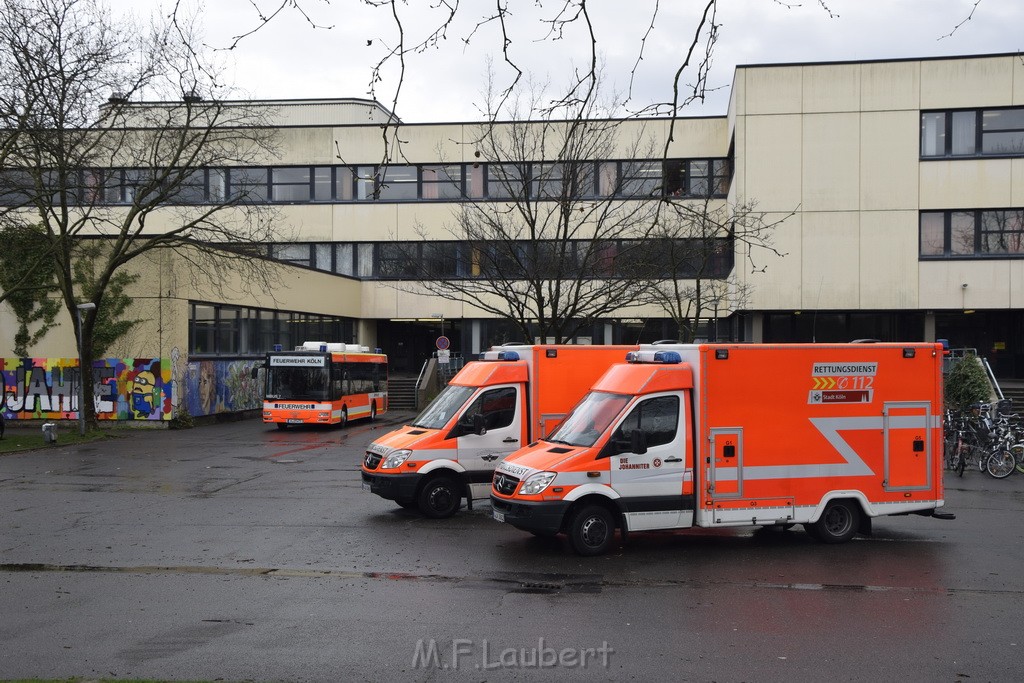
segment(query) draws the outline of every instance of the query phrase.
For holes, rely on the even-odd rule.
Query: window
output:
[[[440,165],[436,166],[422,166],[422,198],[426,200],[435,199],[457,199],[463,197],[463,169],[461,165]]]
[[[206,202],[206,170],[196,170],[183,177],[178,187],[173,190],[168,202],[186,205],[201,204]]]
[[[987,211],[981,213],[980,236],[980,250],[985,253],[994,254],[1024,254],[1024,209],[1014,211]]]
[[[326,166],[313,167],[313,200],[318,202],[329,201],[333,200],[333,171],[332,167]]]
[[[358,200],[371,200],[375,198],[376,182],[376,167],[370,166],[359,166],[356,170],[356,193],[355,198]]]
[[[619,195],[629,197],[645,197],[656,196],[663,184],[662,165],[660,161],[631,161],[622,163],[620,171],[621,177],[621,184],[619,188]]]
[[[377,272],[381,278],[391,279],[410,278],[415,277],[416,269],[414,262],[414,256],[417,244],[392,242],[390,243],[381,243],[377,245],[379,260]]]
[[[1024,209],[924,212],[920,213],[919,243],[920,257],[924,259],[939,258],[962,258],[1017,257],[1024,256]]]
[[[231,355],[265,353],[278,344],[288,350],[305,340],[316,339],[343,342],[353,342],[355,328],[353,320],[339,317],[214,304],[191,303],[189,325],[189,353],[200,355]]]
[[[279,202],[309,202],[311,197],[311,173],[309,168],[273,168],[270,173],[270,188],[272,201]]]
[[[271,246],[271,258],[293,264],[306,267],[310,266],[310,244],[276,244]]]
[[[1017,109],[991,110],[982,112],[982,153],[988,155],[1021,155],[1024,151],[1024,108]]]
[[[678,428],[679,400],[678,396],[663,396],[646,400],[636,406],[617,428],[615,433],[611,438],[612,442],[630,443],[632,432],[639,430],[646,435],[648,448],[671,443],[674,439]]]
[[[416,166],[386,166],[382,168],[377,198],[384,201],[407,200],[413,200],[418,198],[418,171]]]
[[[253,168],[230,168],[228,176],[231,196],[247,203],[261,203],[267,201],[267,194],[268,170]]]
[[[529,164],[507,164],[491,164],[487,166],[487,196],[492,199],[498,199],[525,198],[527,193],[529,170]]]
[[[939,212],[927,212],[920,215],[920,255],[925,256],[942,256],[945,252],[945,241],[944,214]]]
[[[934,158],[992,156],[1024,156],[1024,107],[1011,108],[945,111],[941,112],[921,112],[921,158]]]
[[[347,167],[339,167],[335,169],[335,198],[339,201],[352,201],[354,196],[354,176],[351,168]]]
[[[516,410],[517,391],[514,387],[503,387],[486,391],[475,400],[460,419],[460,422],[476,415],[482,415],[485,429],[490,430],[511,426]]]
[[[571,172],[567,172],[567,164],[559,163],[533,164],[533,181],[531,187],[531,196],[540,199],[563,199],[574,196]]]
[[[151,169],[85,169],[66,182],[71,201],[89,204],[100,201],[109,205],[130,204],[145,191],[151,199],[179,205],[220,203],[228,199],[248,203],[291,203],[373,201],[450,201],[465,198],[503,200],[526,197],[544,199],[607,197],[657,197],[662,188],[672,196],[724,196],[728,192],[731,170],[727,159],[683,159],[664,162],[647,160],[565,162],[541,162],[360,166],[322,166],[255,168],[244,167],[195,169],[178,180],[176,171],[154,173]],[[990,153],[1004,154],[1013,149],[1024,150],[1024,124],[1016,110],[985,112],[985,132],[976,136]],[[971,127],[980,112],[934,113],[928,120],[935,124],[939,141],[926,147],[940,156],[946,154],[944,143],[947,117],[955,129],[955,154],[973,154]],[[16,205],[35,196],[33,176],[12,170],[0,174],[0,205]],[[59,179],[55,177],[43,180],[57,189]]]

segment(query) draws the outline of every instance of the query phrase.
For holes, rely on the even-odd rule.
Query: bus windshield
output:
[[[266,399],[271,400],[317,400],[321,401],[329,399],[328,392],[328,367],[309,367],[273,366],[268,369]]]
[[[622,411],[632,397],[628,395],[613,394],[602,392],[591,392],[581,400],[553,433],[545,441],[575,446],[591,447]]]
[[[411,426],[432,429],[442,429],[475,392],[477,388],[455,385],[448,385],[427,407],[413,422]]]

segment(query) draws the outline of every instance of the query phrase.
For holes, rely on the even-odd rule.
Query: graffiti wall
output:
[[[97,418],[107,420],[171,420],[172,414],[173,383],[168,359],[103,359],[94,362],[92,370],[91,394],[96,406]],[[77,419],[80,375],[77,358],[0,358],[0,387],[2,394],[0,408],[7,419]]]
[[[193,416],[201,416],[258,409],[262,409],[262,370],[255,379],[252,374],[253,366],[262,364],[262,359],[254,360],[214,360],[188,361],[184,380],[184,402],[189,414]]]
[[[184,409],[193,417],[262,409],[262,370],[253,378],[253,367],[262,365],[263,359],[182,361],[176,351],[171,359],[106,359],[96,361],[93,366],[93,398],[98,418],[106,420],[169,420]],[[77,358],[0,358],[0,408],[7,419],[73,420],[78,419],[79,371]]]

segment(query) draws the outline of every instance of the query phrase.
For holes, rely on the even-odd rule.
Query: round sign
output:
[[[444,336],[439,336],[436,341],[436,348],[439,350],[445,350],[450,348],[450,341],[448,337]]]

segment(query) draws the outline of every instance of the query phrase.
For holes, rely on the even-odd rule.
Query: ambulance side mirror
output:
[[[479,436],[486,434],[485,419],[483,415],[479,413],[472,416],[472,429],[473,433]]]
[[[631,432],[630,447],[631,452],[640,455],[647,453],[647,434],[638,429]]]

